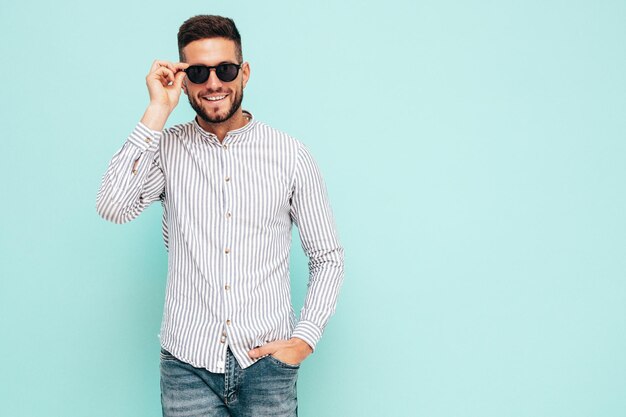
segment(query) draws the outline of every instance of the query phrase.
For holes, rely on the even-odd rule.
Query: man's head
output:
[[[194,41],[203,39],[220,38],[224,38],[233,41],[235,44],[238,63],[242,63],[243,59],[240,33],[232,19],[220,16],[208,15],[199,15],[190,18],[183,23],[179,29],[178,36],[178,45],[179,57],[181,62],[186,62],[183,50],[185,46]]]
[[[181,62],[185,62],[193,66],[204,66],[213,67],[223,64],[231,64],[242,65],[233,81],[224,81],[218,77],[217,69],[210,69],[207,81],[193,83],[187,75],[183,83],[183,91],[187,94],[191,105],[201,119],[208,123],[219,123],[227,121],[240,110],[243,94],[243,90],[249,77],[250,71],[248,63],[243,62],[240,35],[232,19],[219,16],[200,15],[187,19],[180,28],[178,35],[178,46]]]

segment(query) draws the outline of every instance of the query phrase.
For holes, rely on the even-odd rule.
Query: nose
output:
[[[216,70],[215,68],[211,68],[209,71],[209,77],[207,80],[207,84],[209,88],[213,89],[217,89],[221,87],[222,85],[222,81],[217,77]]]

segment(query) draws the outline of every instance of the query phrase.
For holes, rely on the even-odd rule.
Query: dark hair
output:
[[[188,44],[196,40],[222,37],[234,41],[236,48],[237,58],[241,63],[243,60],[241,42],[241,38],[239,33],[233,20],[225,17],[213,15],[197,15],[186,20],[181,26],[178,33],[178,43],[179,57],[181,61],[185,60],[182,50]]]

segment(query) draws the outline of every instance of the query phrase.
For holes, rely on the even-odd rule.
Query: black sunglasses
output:
[[[229,82],[234,80],[237,76],[242,64],[227,63],[223,63],[216,66],[192,65],[185,69],[188,78],[192,83],[199,84],[205,83],[208,79],[210,75],[210,71],[214,68],[217,78],[224,82]]]

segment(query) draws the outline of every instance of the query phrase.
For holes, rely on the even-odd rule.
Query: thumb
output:
[[[277,350],[275,346],[275,342],[271,342],[261,346],[253,349],[248,352],[248,355],[253,359],[259,358],[273,353]]]
[[[174,84],[177,90],[180,90],[182,87],[182,83],[186,74],[184,71],[180,71],[176,73],[175,76]]]

